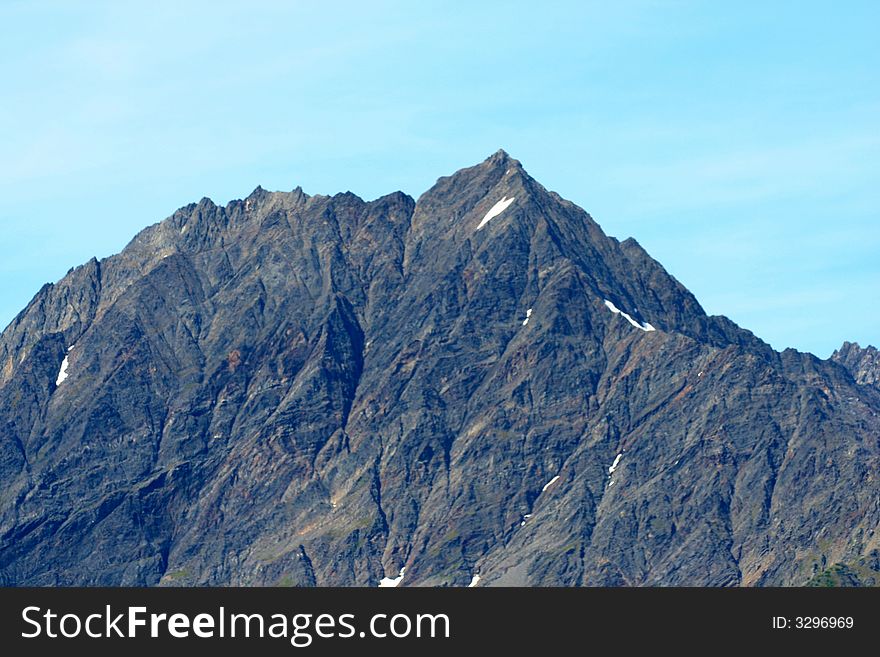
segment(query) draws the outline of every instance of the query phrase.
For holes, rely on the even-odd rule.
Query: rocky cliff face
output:
[[[862,349],[857,343],[844,342],[841,348],[832,353],[831,359],[841,364],[850,372],[857,383],[868,385],[880,386],[880,353],[872,345]]]
[[[481,164],[441,179],[416,201],[399,192],[367,203],[349,192],[331,197],[258,190],[221,208],[205,198],[140,233],[121,254],[74,269],[60,283],[45,286],[0,337],[0,573],[3,584],[174,585],[374,585],[406,569],[401,585],[492,585],[800,585],[833,568],[870,575],[880,547],[880,393],[848,356],[826,361],[791,350],[779,353],[723,317],[708,317],[691,294],[633,240],[610,239],[584,211],[540,185],[501,150]]]

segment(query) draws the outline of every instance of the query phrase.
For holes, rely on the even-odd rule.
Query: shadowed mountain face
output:
[[[852,583],[868,581],[880,549],[880,398],[876,354],[851,345],[828,362],[791,350],[779,353],[723,317],[708,317],[691,294],[633,241],[608,238],[586,212],[539,185],[502,150],[483,163],[441,179],[416,202],[399,192],[368,203],[349,193],[329,197],[261,190],[221,208],[205,198],[144,231],[118,256],[88,263],[42,291],[0,336],[0,583],[20,585],[374,585],[407,567],[401,585],[466,585],[479,573],[479,585],[801,585],[835,566]]]

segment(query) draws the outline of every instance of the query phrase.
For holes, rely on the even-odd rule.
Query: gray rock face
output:
[[[401,585],[467,585],[478,572],[481,585],[801,585],[836,563],[870,568],[880,547],[880,392],[846,356],[828,362],[791,350],[780,353],[723,317],[708,317],[691,294],[634,241],[609,238],[585,212],[539,184],[501,150],[483,163],[441,179],[416,202],[400,192],[367,203],[349,192],[331,197],[258,190],[221,208],[205,198],[140,233],[120,255],[79,267],[43,290],[0,336],[0,581],[14,585],[374,585],[407,567]],[[513,198],[500,213],[484,223],[496,203]]]
[[[873,345],[863,349],[856,343],[844,342],[841,348],[832,353],[831,359],[841,364],[850,372],[857,383],[868,385],[880,386],[880,353]]]

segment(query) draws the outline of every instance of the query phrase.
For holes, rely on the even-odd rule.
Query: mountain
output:
[[[348,192],[330,197],[262,190],[222,207],[204,198],[140,233],[120,254],[73,269],[58,284],[46,285],[0,336],[0,584],[27,585],[414,585],[781,585],[870,583],[880,564],[880,401],[875,354],[850,346],[828,361],[789,349],[779,353],[728,319],[706,315],[696,299],[635,241],[609,238],[586,212],[540,185],[501,150],[482,163],[441,179],[416,201],[400,192],[367,202]]]
[[[872,345],[862,349],[857,343],[844,342],[841,348],[832,353],[831,359],[843,365],[853,376],[857,383],[871,385],[880,386],[880,353]]]

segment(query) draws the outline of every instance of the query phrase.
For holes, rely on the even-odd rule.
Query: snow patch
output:
[[[615,304],[609,300],[605,299],[604,303],[613,314],[618,314],[625,318],[632,326],[646,332],[649,332],[657,330],[649,322],[639,323],[627,313],[617,308]]]
[[[526,523],[526,521],[532,517],[532,514],[525,514],[522,519],[521,524],[520,526],[524,526]]]
[[[619,453],[612,464],[608,469],[609,476],[613,474],[617,468],[623,455],[622,453]]]
[[[523,326],[527,325],[531,316],[532,312],[532,308],[529,308],[526,312],[526,316],[522,323]]]
[[[542,491],[542,492],[546,492],[552,485],[556,483],[556,481],[560,478],[559,475],[556,475],[548,482],[543,486]]]
[[[515,196],[508,199],[505,196],[488,211],[481,221],[476,230],[479,230],[485,226],[489,221],[502,213],[515,199]]]
[[[56,386],[58,386],[68,378],[67,370],[69,365],[69,360],[67,356],[65,356],[60,367],[60,370],[57,376],[56,381]]]
[[[68,377],[69,358],[66,354],[61,364],[59,372],[57,376],[55,385],[58,386],[65,381]],[[69,346],[67,351],[70,352],[73,348],[73,346]]]
[[[398,577],[394,578],[385,577],[379,582],[378,587],[397,587],[403,579],[405,571],[405,566],[401,568],[401,569]]]
[[[474,574],[471,581],[468,585],[469,588],[477,586],[481,578],[479,574]]]

